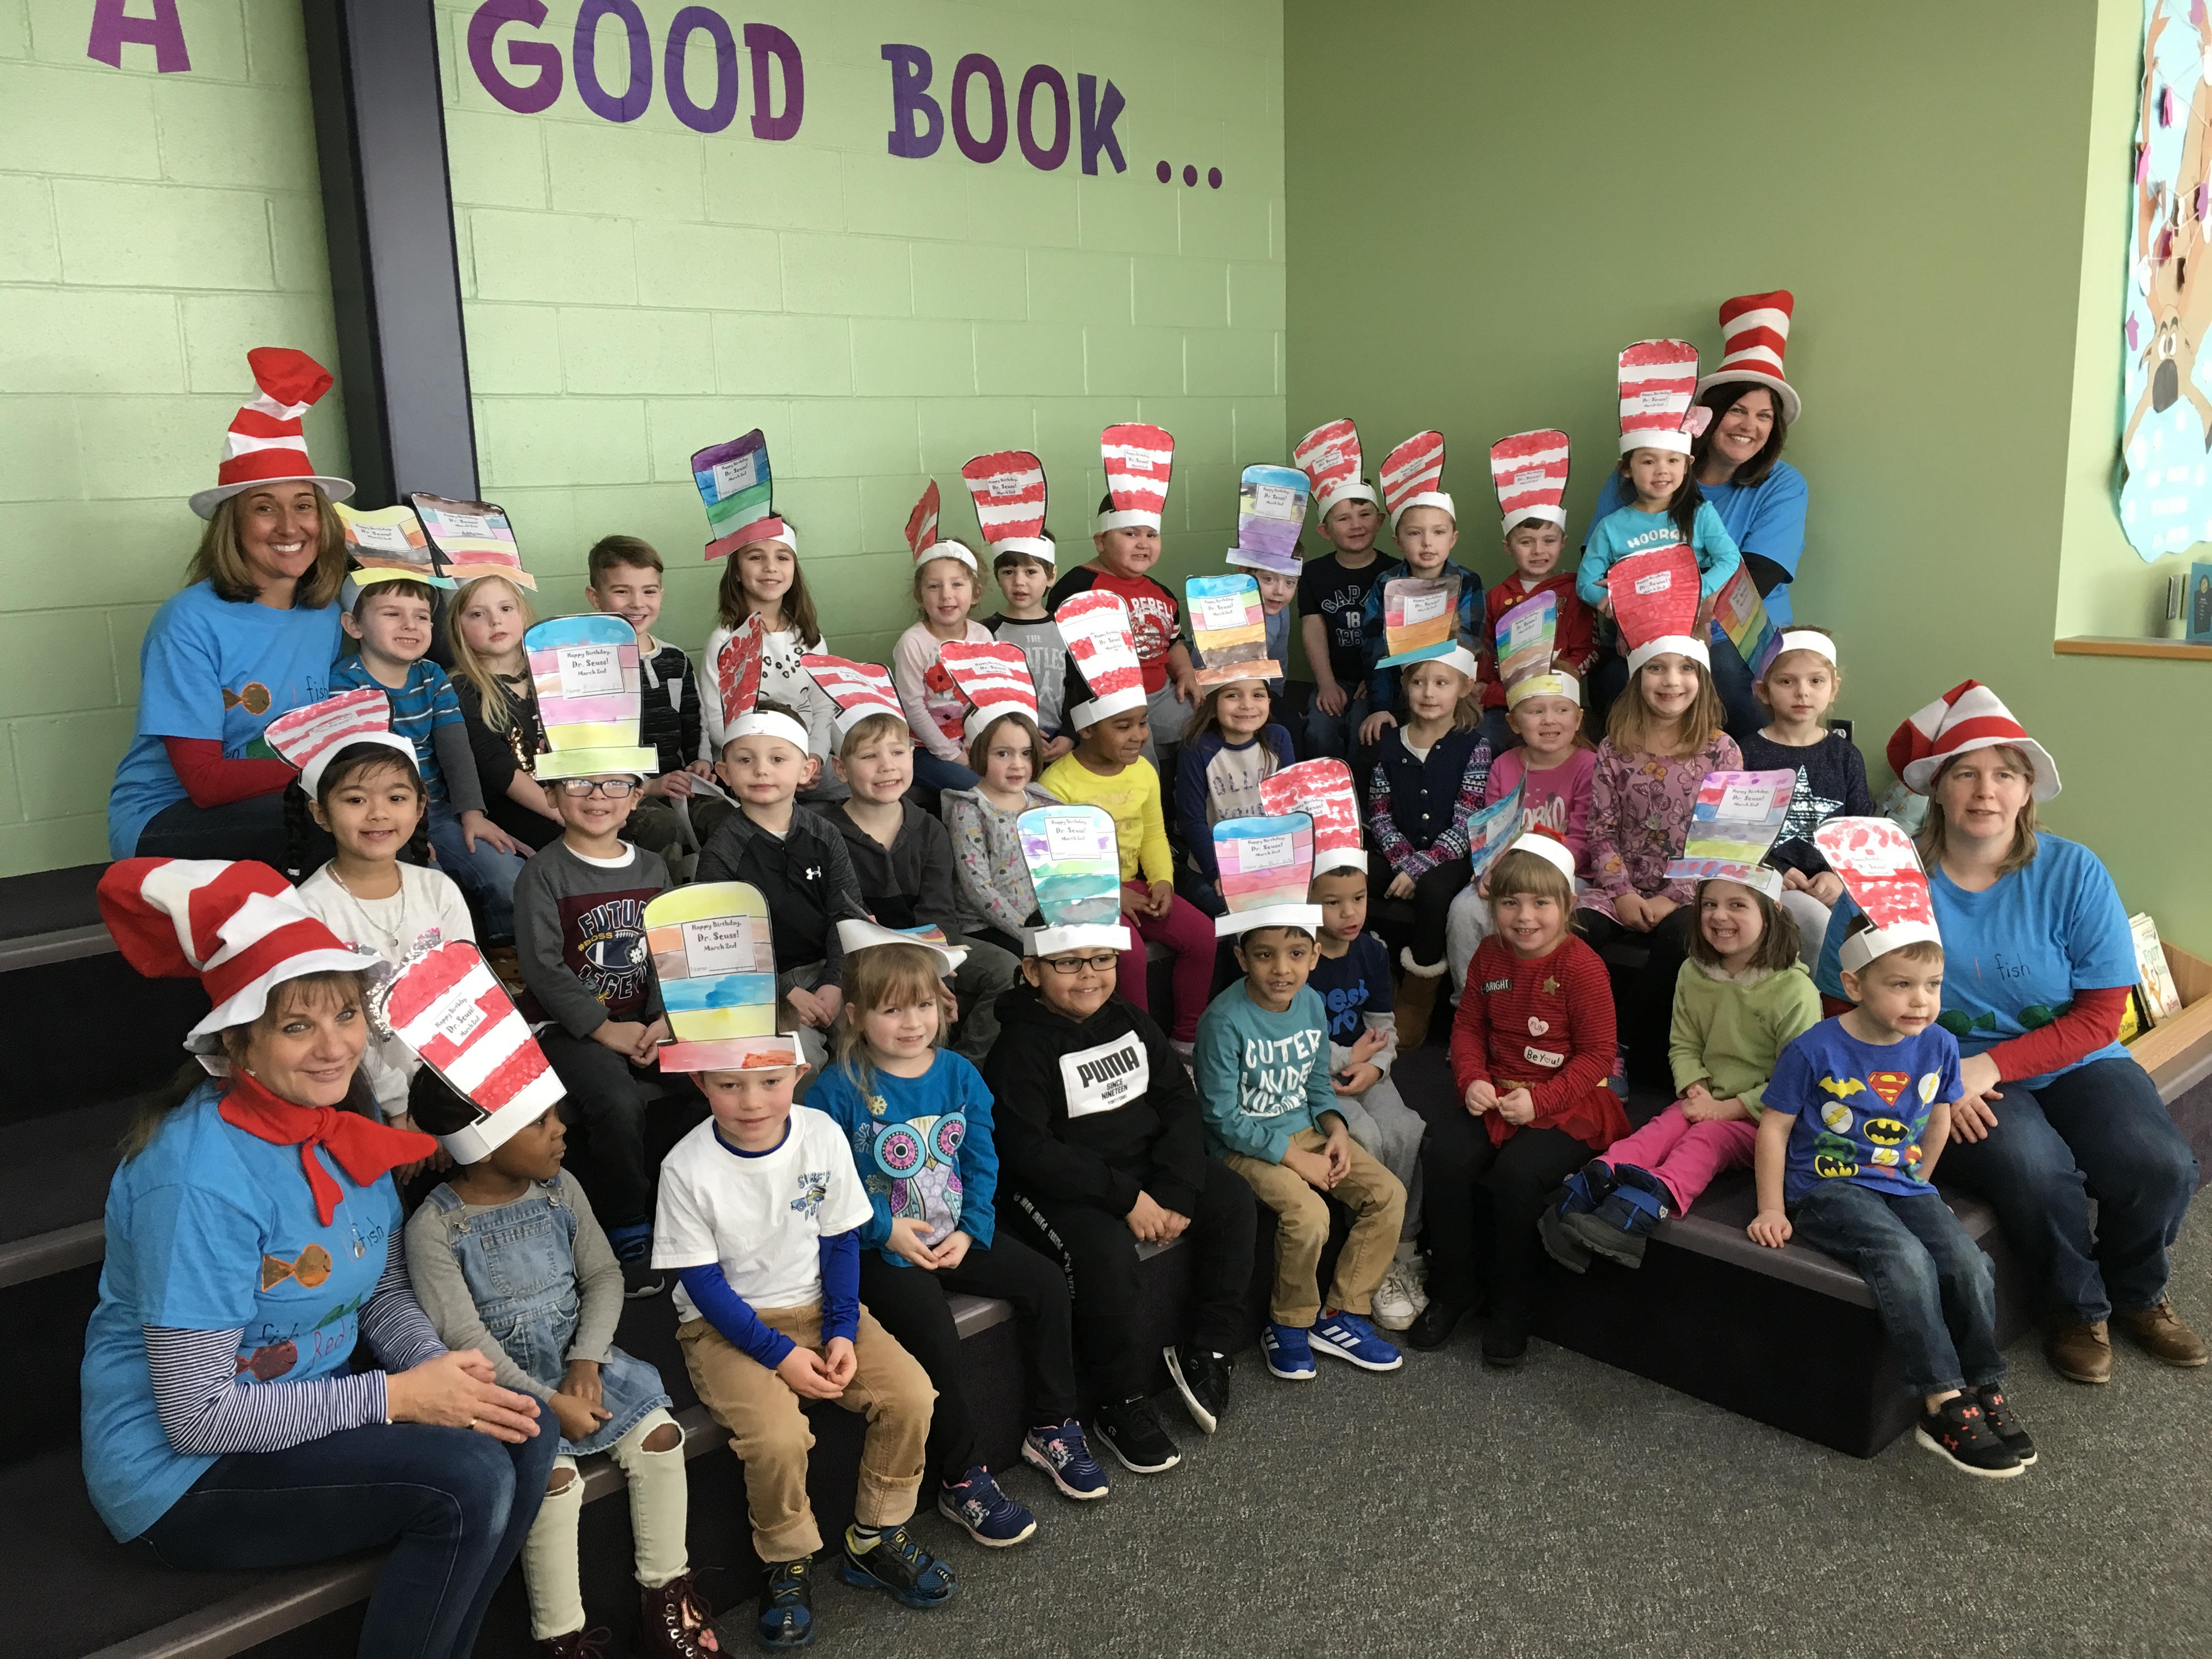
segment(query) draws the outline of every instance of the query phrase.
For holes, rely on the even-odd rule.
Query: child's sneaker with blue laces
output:
[[[1021,1452],[1024,1461],[1041,1470],[1066,1497],[1081,1501],[1104,1498],[1109,1492],[1109,1476],[1091,1452],[1081,1424],[1072,1418],[1055,1426],[1031,1428],[1025,1436]]]
[[[1310,1352],[1340,1358],[1370,1371],[1390,1371],[1403,1365],[1402,1353],[1380,1337],[1365,1318],[1341,1310],[1323,1313],[1309,1333]]]
[[[1273,1376],[1285,1380],[1313,1380],[1316,1367],[1305,1329],[1270,1322],[1261,1332],[1261,1345],[1267,1368]]]
[[[937,1504],[941,1514],[964,1528],[975,1541],[988,1547],[1006,1547],[1029,1539],[1037,1528],[1035,1516],[1028,1509],[1006,1496],[988,1468],[980,1465],[969,1470],[960,1483],[941,1486]]]
[[[839,1569],[841,1577],[853,1587],[883,1590],[907,1607],[921,1609],[934,1608],[951,1600],[957,1590],[957,1582],[950,1568],[921,1548],[903,1524],[890,1529],[867,1530],[851,1525],[845,1533]]]
[[[756,1626],[756,1642],[763,1650],[777,1651],[810,1645],[815,1636],[811,1589],[813,1559],[810,1556],[768,1565]]]

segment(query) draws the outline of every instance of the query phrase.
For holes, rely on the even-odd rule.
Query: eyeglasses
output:
[[[1108,952],[1081,957],[1057,956],[1043,958],[1047,965],[1062,976],[1071,976],[1085,970],[1102,973],[1116,966],[1118,963],[1118,953]]]
[[[635,780],[625,778],[595,779],[590,778],[572,778],[561,781],[560,787],[562,793],[572,798],[585,798],[595,793],[604,793],[611,801],[628,798],[640,787]]]

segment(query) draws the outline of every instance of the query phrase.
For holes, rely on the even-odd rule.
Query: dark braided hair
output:
[[[327,763],[319,781],[317,800],[327,815],[329,800],[335,790],[383,767],[403,772],[413,783],[422,809],[413,833],[399,856],[405,861],[426,867],[431,863],[428,824],[428,799],[418,770],[405,765],[392,746],[379,743],[354,743],[340,750]],[[295,777],[286,787],[283,797],[287,838],[286,875],[296,886],[313,872],[307,862],[311,838],[318,830],[300,781]]]

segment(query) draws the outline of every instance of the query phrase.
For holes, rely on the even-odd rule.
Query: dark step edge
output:
[[[0,1243],[0,1288],[30,1282],[104,1260],[104,1221],[96,1219]]]
[[[118,948],[107,928],[100,923],[93,924],[0,941],[0,974],[114,951]]]

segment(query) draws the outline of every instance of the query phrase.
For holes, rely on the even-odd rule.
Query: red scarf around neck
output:
[[[217,1110],[224,1121],[266,1143],[299,1146],[301,1164],[323,1226],[329,1226],[343,1195],[337,1183],[313,1152],[322,1146],[357,1186],[367,1186],[393,1168],[425,1158],[435,1151],[437,1144],[430,1135],[392,1128],[347,1110],[301,1105],[278,1097],[247,1073],[235,1072]]]

